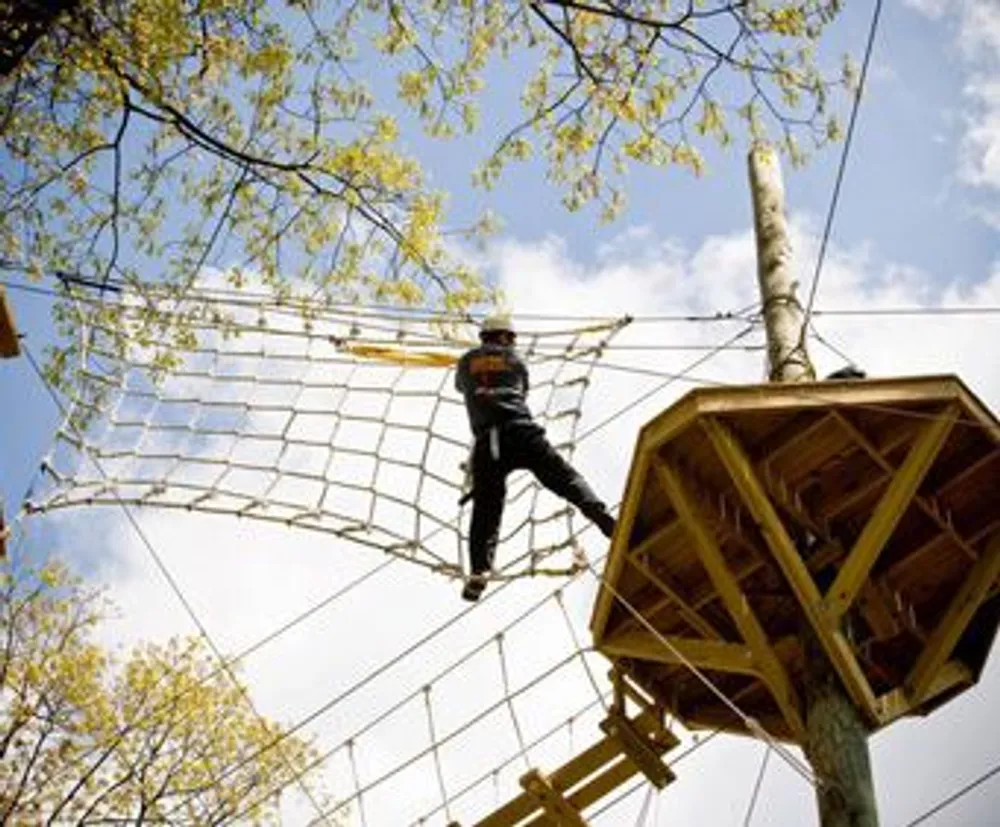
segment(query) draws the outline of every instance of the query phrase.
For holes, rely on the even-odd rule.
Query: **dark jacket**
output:
[[[455,384],[458,391],[463,394],[472,432],[478,436],[493,426],[516,420],[530,421],[532,417],[526,402],[526,397],[529,387],[528,373],[525,365],[513,348],[490,343],[481,345],[465,353],[460,359],[457,366]]]

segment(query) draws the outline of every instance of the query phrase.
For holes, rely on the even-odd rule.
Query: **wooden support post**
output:
[[[7,298],[4,288],[0,285],[0,358],[13,358],[20,355],[21,350],[12,308]]]
[[[958,416],[958,409],[953,406],[927,424],[911,448],[903,464],[894,476],[829,590],[825,602],[830,617],[841,618],[851,605],[862,587],[887,540],[898,523],[948,436]]]
[[[802,634],[805,654],[805,709],[807,736],[804,742],[805,752],[820,782],[817,795],[822,827],[877,827],[878,821],[867,741],[867,733],[860,710],[845,690],[827,658],[827,653],[812,632],[812,624],[805,622]],[[750,178],[757,248],[758,277],[767,336],[771,381],[792,382],[812,379],[815,375],[805,346],[806,338],[790,268],[791,249],[784,214],[784,193],[778,161],[773,149],[757,142],[749,154]]]
[[[771,381],[800,381],[814,378],[814,372],[806,350],[802,327],[802,311],[797,298],[792,273],[792,253],[784,207],[784,190],[778,158],[771,148],[758,142],[749,153],[749,166],[757,251],[757,272],[767,339]]]
[[[1000,534],[996,534],[952,599],[947,610],[934,629],[906,680],[907,692],[914,704],[919,704],[926,696],[938,673],[950,656],[957,642],[1000,574]]]
[[[874,695],[844,636],[836,625],[830,622],[822,610],[822,598],[814,579],[754,471],[749,458],[735,436],[715,417],[702,419],[702,425],[748,508],[755,518],[776,562],[782,570],[815,635],[822,644],[827,656],[841,676],[854,704],[874,721],[878,715]]]
[[[754,612],[750,609],[740,585],[727,563],[714,537],[705,524],[679,473],[662,461],[654,466],[658,478],[678,516],[689,532],[702,562],[727,610],[753,654],[754,660],[785,719],[790,730],[798,740],[805,737],[805,729],[798,698],[784,667],[776,656],[764,631]]]
[[[553,785],[548,777],[536,769],[530,769],[520,780],[521,786],[530,796],[534,798],[554,823],[560,827],[587,827],[587,823],[580,814],[563,796]]]

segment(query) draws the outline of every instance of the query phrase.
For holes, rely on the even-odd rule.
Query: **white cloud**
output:
[[[504,697],[495,633],[555,586],[547,581],[519,581],[350,695],[348,688],[463,608],[456,583],[399,562],[249,659],[244,671],[262,711],[286,721],[298,720],[335,698],[346,696],[306,729],[328,750],[366,729],[354,742],[363,787],[428,745],[425,687],[429,685],[436,733],[445,734]],[[487,255],[516,310],[528,313],[686,315],[737,309],[753,303],[757,291],[751,232],[709,237],[693,251],[638,228],[605,247],[594,264],[584,264],[556,237],[534,245],[504,240]],[[377,554],[327,537],[228,518],[191,517],[144,511],[142,523],[194,608],[223,649],[237,651],[293,617],[380,560]],[[1000,684],[995,658],[983,685],[919,725],[901,724],[873,740],[873,749],[885,824],[902,823],[976,773],[1000,738],[998,717],[977,710],[994,707]],[[958,371],[993,408],[1000,407],[1000,380],[994,359],[1000,326],[998,318],[888,317],[877,320],[818,315],[820,331],[873,375]],[[911,267],[881,260],[863,245],[853,250],[830,249],[816,305],[821,308],[963,305],[1000,305],[1000,264],[967,287],[949,286]],[[760,755],[759,743],[720,737],[677,768],[679,782],[663,793],[663,824],[741,824]],[[190,624],[125,524],[109,536],[102,578],[109,582],[123,618],[105,631],[109,639],[122,640],[192,631]],[[513,794],[526,764],[520,760],[509,708],[500,703],[496,712],[442,749],[440,756],[449,792],[508,757],[515,759],[508,768],[457,804],[451,814],[465,824]],[[614,502],[622,488],[636,428],[692,385],[678,381],[580,446],[578,464],[601,494]],[[573,651],[559,606],[552,600],[503,637],[512,688],[524,686]],[[440,802],[433,760],[428,756],[363,796],[368,827],[406,825]],[[575,661],[513,704],[527,741],[595,697],[581,663]],[[815,824],[812,790],[773,756],[756,823]],[[635,323],[617,341],[623,345],[714,345],[739,328],[734,323]],[[599,369],[588,397],[584,431],[662,380]],[[694,372],[696,378],[727,382],[757,381],[764,375],[760,351],[722,353]],[[609,351],[606,362],[666,372],[680,371],[700,354],[694,352],[640,349]],[[594,583],[586,576],[565,591],[565,604],[580,639],[585,643]],[[817,246],[808,222],[794,224],[796,259],[804,292]],[[530,751],[529,760],[551,770],[572,754],[566,730],[550,743]],[[340,748],[326,770],[330,785],[339,795],[353,791],[346,749]],[[574,723],[574,750],[598,738],[594,715]],[[641,798],[594,823],[610,825],[634,822]],[[813,344],[820,374],[840,366],[840,359]],[[288,823],[303,823],[309,812],[291,795]],[[466,662],[456,663],[480,643],[485,648]],[[72,521],[85,531],[87,513]],[[445,824],[440,814],[427,824]]]
[[[963,92],[972,105],[974,113],[967,117],[967,125],[960,147],[960,173],[962,180],[972,185],[1000,190],[1000,74],[990,78],[980,76],[969,82]]]
[[[931,19],[941,21],[954,31],[954,42],[967,73],[963,91],[965,103],[963,115],[964,129],[959,145],[959,179],[968,185],[1000,191],[1000,83],[997,79],[1000,75],[1000,4],[981,0],[905,0],[906,5]]]

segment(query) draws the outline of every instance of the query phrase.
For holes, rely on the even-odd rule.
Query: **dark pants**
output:
[[[491,569],[497,544],[506,493],[506,477],[512,470],[529,469],[544,487],[572,503],[590,520],[605,513],[606,508],[577,471],[559,455],[546,438],[544,429],[530,421],[517,421],[498,426],[499,459],[494,459],[489,431],[477,437],[472,455],[472,489],[473,507],[470,534],[470,553],[472,573],[480,573]]]

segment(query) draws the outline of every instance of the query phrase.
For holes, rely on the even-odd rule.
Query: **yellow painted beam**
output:
[[[665,729],[658,734],[658,740],[651,740],[634,726],[624,713],[612,706],[605,719],[599,724],[602,731],[618,740],[626,756],[647,778],[657,789],[662,789],[673,780],[673,775],[662,760],[662,754],[679,743],[678,738]]]
[[[624,657],[670,664],[682,664],[686,661],[700,668],[753,675],[759,675],[760,671],[754,661],[752,650],[746,645],[715,640],[686,638],[666,636],[661,640],[647,630],[643,629],[620,634],[603,640],[598,650],[611,657]]]
[[[755,614],[751,609],[738,581],[729,567],[715,538],[707,526],[679,473],[666,462],[658,462],[653,468],[678,516],[689,532],[701,560],[723,603],[753,654],[754,660],[791,730],[800,742],[805,739],[805,731],[800,702],[784,668],[772,649],[766,634]]]
[[[571,805],[581,812],[638,774],[639,770],[630,760],[623,758],[607,770],[596,776],[571,794],[567,799]],[[544,815],[525,823],[522,827],[561,827]],[[676,779],[671,771],[670,776],[670,782]]]
[[[585,779],[602,769],[622,755],[621,743],[615,738],[606,736],[573,758],[549,776],[549,780],[557,790],[565,791],[571,789]],[[525,792],[510,801],[480,821],[476,822],[475,827],[513,827],[538,811],[538,801]],[[661,727],[657,717],[649,713],[643,713],[632,719],[634,727],[645,736],[656,731]]]
[[[747,507],[760,527],[775,560],[783,572],[799,603],[854,703],[865,712],[873,723],[879,722],[879,714],[874,694],[868,681],[837,624],[831,622],[822,609],[822,597],[808,568],[778,515],[741,444],[725,425],[713,417],[704,417],[701,423]]]
[[[940,668],[946,661],[977,610],[1000,574],[1000,533],[993,538],[952,599],[947,610],[933,631],[905,682],[908,693],[914,704],[921,703]]]
[[[642,562],[635,552],[628,554],[628,562],[639,571],[657,587],[668,599],[688,625],[705,637],[721,639],[722,635],[714,627],[711,623],[694,610],[665,577],[654,572],[651,567]]]
[[[625,563],[633,525],[641,503],[648,467],[645,457],[645,440],[641,432],[634,451],[631,467],[614,534],[612,538],[607,562],[598,591],[590,626],[595,643],[599,642],[604,634],[615,598],[611,587],[615,587]]]
[[[0,358],[11,358],[19,356],[21,351],[13,311],[7,298],[4,288],[0,285]]]
[[[841,567],[823,602],[830,617],[840,618],[852,604],[881,552],[945,442],[959,414],[958,407],[950,405],[923,428],[866,524],[847,559]]]
[[[952,689],[971,686],[974,680],[971,670],[963,663],[951,659],[939,669],[933,677],[922,699],[918,702],[911,698],[904,688],[896,688],[878,698],[878,702],[881,709],[882,725],[885,726],[910,713],[918,706]]]
[[[587,823],[576,808],[572,806],[552,784],[550,779],[537,769],[530,769],[520,780],[521,785],[529,795],[535,799],[545,812],[548,817],[561,827],[587,827]]]

